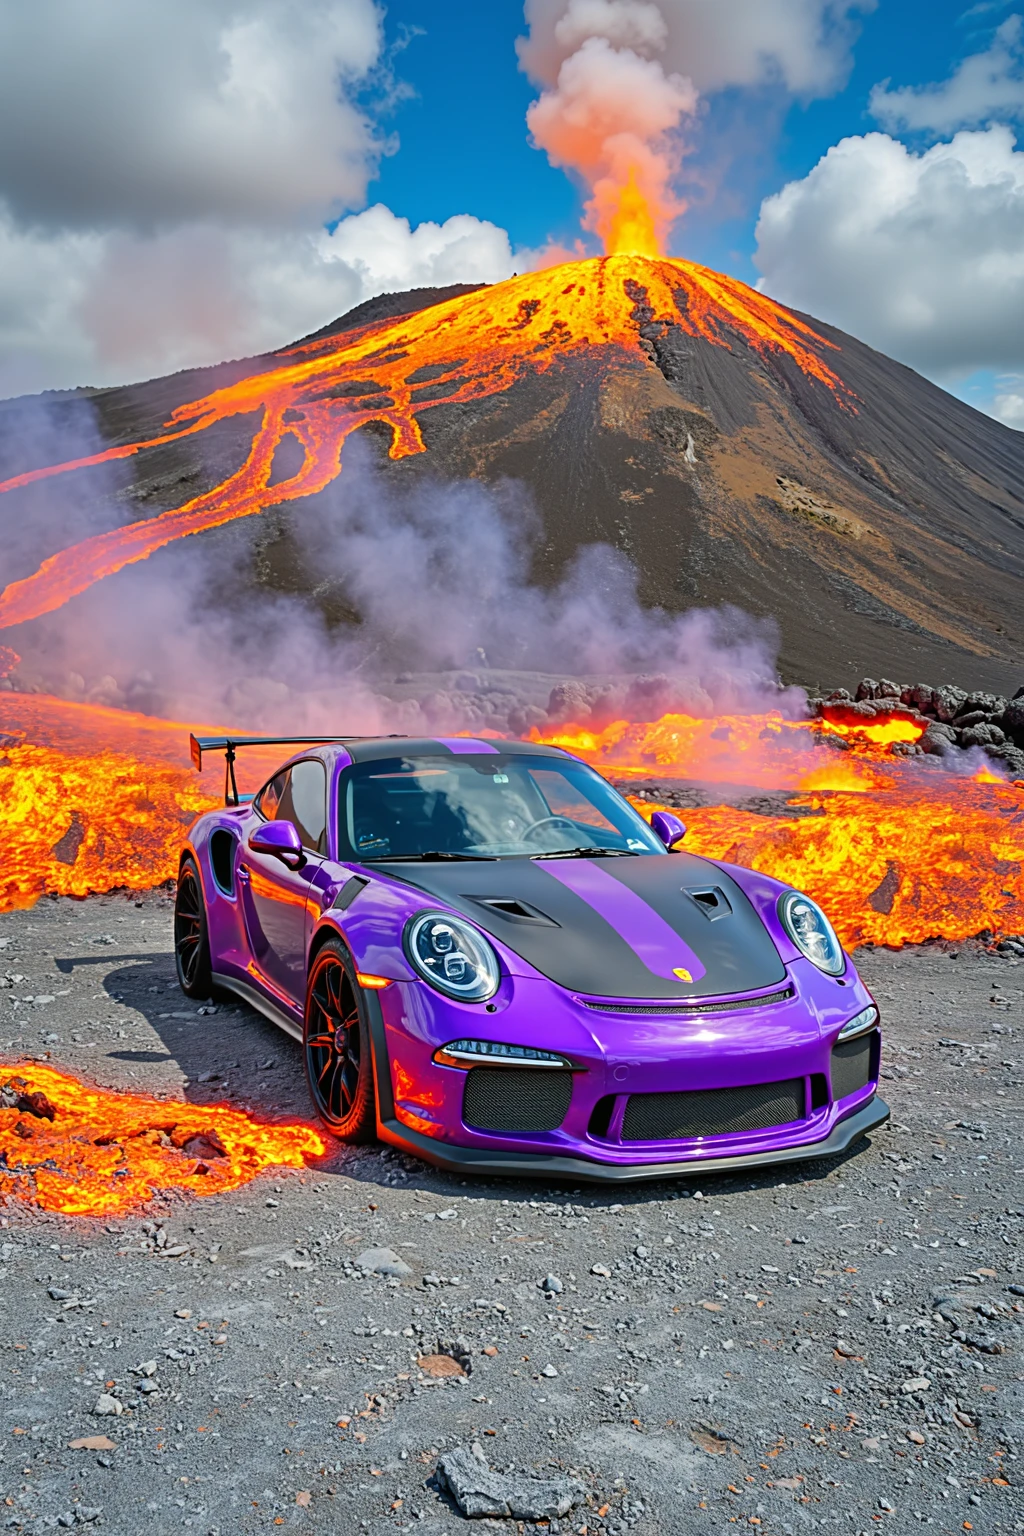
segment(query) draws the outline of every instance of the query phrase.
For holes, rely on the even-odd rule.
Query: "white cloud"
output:
[[[503,278],[513,268],[506,232],[466,214],[415,229],[380,205],[326,227],[345,211],[362,206],[384,146],[379,131],[357,101],[360,88],[390,89],[387,73],[380,71],[383,9],[372,0],[174,0],[172,6],[125,0],[0,0],[0,394],[126,381],[275,348],[328,322],[365,298],[386,290]]]
[[[930,130],[939,134],[1005,117],[1018,117],[1024,109],[1024,24],[1020,15],[1011,16],[998,29],[988,50],[965,57],[947,81],[919,88],[907,87],[889,91],[887,81],[873,88],[869,104],[871,113],[889,129]]]
[[[827,93],[841,83],[849,67],[853,15],[874,9],[875,0],[658,0],[657,5],[647,0],[525,0],[525,14],[530,36],[517,44],[522,66],[532,78],[549,87],[555,83],[560,66],[587,36],[605,36],[614,47],[628,47],[643,53],[658,52],[665,69],[686,76],[705,95],[730,86],[752,86],[777,82],[794,94],[814,96]]]
[[[47,234],[25,230],[0,209],[0,396],[44,389],[119,383],[273,349],[323,325],[361,301],[382,292],[461,282],[495,282],[509,276],[515,264],[505,230],[467,215],[456,215],[441,225],[426,222],[414,228],[380,204],[340,222],[333,232],[235,230],[211,222],[186,224],[148,236],[125,231],[102,234]]]
[[[1011,428],[1024,431],[1024,377],[1019,376],[1001,381],[1003,389],[995,394],[991,414]]]
[[[985,131],[964,131],[918,155],[885,133],[842,139],[803,179],[789,184],[761,205],[755,261],[763,275],[761,286],[775,298],[834,324],[925,373],[947,380],[986,368],[1007,372],[1024,368],[1024,152],[1016,150],[1011,129],[997,125]]]
[[[211,217],[237,223],[273,225],[359,206],[381,150],[373,125],[345,94],[373,70],[381,49],[381,15],[372,0],[175,0],[170,6],[126,0],[30,0],[0,0],[0,190],[17,220],[57,227],[150,227]]]

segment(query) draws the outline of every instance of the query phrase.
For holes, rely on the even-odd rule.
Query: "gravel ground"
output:
[[[861,953],[887,1028],[884,1074],[893,1123],[846,1157],[766,1174],[609,1192],[524,1183],[459,1181],[385,1150],[337,1148],[315,1170],[267,1176],[230,1195],[160,1202],[122,1219],[67,1219],[8,1203],[0,1216],[3,1391],[0,1436],[0,1527],[28,1531],[95,1524],[122,1533],[405,1530],[431,1536],[475,1529],[668,1535],[741,1524],[763,1531],[1024,1531],[1024,1431],[1021,1078],[1021,964],[976,948]],[[308,1112],[297,1047],[242,1005],[201,1019],[174,986],[166,895],[43,902],[0,920],[0,1061],[40,1058],[108,1086],[242,1105],[267,1116]],[[435,1477],[439,1456],[476,1442],[509,1489],[529,1475],[577,1480],[575,1508],[547,1524],[464,1519]],[[361,1275],[358,1258],[385,1247],[408,1275]],[[122,1412],[95,1413],[102,1393]],[[71,1448],[96,1435],[112,1444]]]

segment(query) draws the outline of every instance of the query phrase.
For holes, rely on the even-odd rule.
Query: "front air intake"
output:
[[[561,1125],[571,1101],[573,1073],[569,1070],[536,1068],[527,1071],[508,1068],[473,1067],[467,1074],[463,1103],[463,1120],[467,1127],[481,1131],[535,1133],[552,1131]]]
[[[779,1082],[731,1088],[664,1093],[634,1094],[630,1096],[624,1117],[622,1139],[626,1141],[653,1141],[702,1138],[768,1129],[802,1119],[805,1114],[805,1080],[801,1077]]]

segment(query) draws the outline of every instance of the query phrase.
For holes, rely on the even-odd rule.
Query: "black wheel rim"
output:
[[[328,956],[317,967],[312,980],[305,1047],[310,1085],[319,1111],[331,1123],[342,1123],[349,1117],[357,1098],[361,1063],[359,1017],[354,991],[344,966],[336,958]]]
[[[179,878],[175,905],[174,926],[175,950],[181,978],[186,986],[192,985],[195,980],[200,962],[203,938],[203,923],[202,900],[198,882],[192,869],[186,865]]]

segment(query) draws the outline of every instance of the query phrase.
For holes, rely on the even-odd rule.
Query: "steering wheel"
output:
[[[529,837],[538,829],[551,824],[558,824],[564,827],[573,828],[574,824],[571,819],[563,815],[548,815],[533,822],[522,832],[521,836],[523,840]]]

